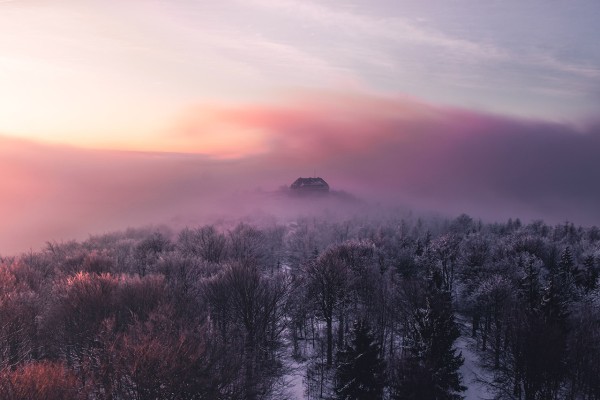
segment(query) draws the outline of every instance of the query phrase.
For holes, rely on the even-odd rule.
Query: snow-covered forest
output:
[[[463,214],[455,219],[419,218],[413,215],[385,213],[348,218],[302,217],[286,223],[273,219],[189,227],[178,232],[163,228],[130,229],[77,242],[50,243],[42,250],[0,259],[0,398],[5,399],[178,399],[435,399],[486,398],[531,400],[562,399],[585,400],[600,399],[600,229],[579,227],[569,223],[550,226],[541,221],[525,224],[516,219],[503,223],[483,223]],[[463,363],[473,367],[467,376]]]

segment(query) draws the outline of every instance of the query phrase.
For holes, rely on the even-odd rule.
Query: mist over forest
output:
[[[0,0],[0,400],[600,400],[600,51],[598,29],[600,1],[482,0],[122,0]]]
[[[418,140],[411,142],[411,130],[400,122],[404,139],[387,140],[383,129],[381,145],[373,142],[359,125],[351,141],[344,141],[327,116],[308,126],[327,126],[318,136],[332,141],[312,152],[317,137],[286,144],[280,142],[268,153],[242,157],[212,157],[194,154],[93,150],[0,137],[0,165],[11,174],[1,187],[3,228],[0,233],[0,398],[12,400],[39,399],[273,399],[426,399],[600,400],[600,277],[600,231],[594,224],[598,219],[596,186],[576,183],[573,175],[592,182],[600,170],[595,154],[600,148],[595,127],[584,133],[559,125],[500,120],[476,114],[460,133],[438,134],[440,126],[417,125]],[[329,188],[326,192],[304,193],[291,187],[300,167],[325,170]],[[565,151],[577,154],[575,159],[560,157]],[[352,121],[343,121],[338,129],[346,129]],[[289,128],[303,132],[303,123]]]
[[[10,174],[1,187],[0,279],[0,397],[4,399],[371,399],[437,399],[600,400],[600,288],[600,248],[598,179],[600,144],[596,127],[581,128],[455,111],[411,103],[413,113],[425,113],[428,118],[403,120],[395,114],[397,103],[362,97],[350,105],[341,105],[351,116],[341,119],[309,107],[297,119],[289,109],[224,109],[216,113],[221,120],[270,129],[272,147],[266,152],[242,156],[96,150],[0,137],[0,166]],[[323,193],[303,195],[289,187],[297,176],[323,175],[331,189]],[[198,120],[187,121],[192,136]]]
[[[42,249],[0,258],[0,392],[5,399],[459,399],[495,398],[500,399],[600,399],[600,381],[596,372],[600,362],[600,229],[565,223],[550,225],[540,221],[525,224],[517,218],[488,224],[464,214],[454,218],[418,215],[409,210],[365,209],[363,203],[346,195],[293,196],[279,193],[299,214],[284,221],[266,213],[179,228],[164,226],[137,228],[90,236],[84,241],[48,241]]]
[[[260,143],[269,146],[257,154],[212,156],[190,153],[111,151],[36,142],[0,136],[0,168],[8,174],[0,188],[0,215],[4,228],[0,233],[0,255],[40,248],[48,240],[84,239],[89,235],[149,224],[170,224],[177,229],[189,223],[211,222],[221,217],[238,218],[264,212],[285,219],[303,205],[281,201],[270,194],[290,185],[298,176],[312,176],[315,172],[326,179],[334,190],[348,193],[372,207],[407,208],[416,212],[437,213],[450,217],[465,213],[489,222],[518,218],[525,222],[541,219],[552,224],[568,221],[587,226],[600,224],[598,182],[600,178],[600,136],[597,123],[577,128],[570,125],[526,120],[433,106],[408,99],[385,99],[356,95],[352,101],[313,95],[309,107],[303,103],[292,108],[235,108],[213,111],[212,124],[230,124],[266,132]],[[186,118],[184,133],[189,137],[202,141],[204,118]]]

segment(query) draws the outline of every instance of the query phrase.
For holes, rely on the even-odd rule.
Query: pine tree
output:
[[[539,309],[542,289],[540,283],[540,275],[541,261],[535,256],[528,254],[519,258],[519,267],[521,268],[523,275],[519,282],[519,295],[524,304],[527,312],[532,313]]]
[[[424,306],[414,312],[410,331],[408,335],[405,356],[400,362],[397,373],[397,381],[394,386],[394,398],[400,400],[458,400],[463,398],[460,393],[466,389],[461,383],[459,369],[464,360],[461,354],[457,354],[453,344],[460,334],[453,315],[450,292],[446,289],[439,271],[435,271],[428,280]]]
[[[336,392],[339,400],[373,400],[382,398],[385,381],[384,373],[385,371],[385,364],[380,355],[380,346],[375,340],[368,325],[365,321],[359,321],[354,324],[353,333],[353,338],[350,345],[344,350],[338,353],[339,364],[336,373],[337,379]]]
[[[560,262],[550,269],[547,284],[541,304],[541,313],[543,325],[538,330],[544,333],[537,339],[536,343],[542,350],[535,356],[532,372],[540,378],[539,392],[541,398],[555,399],[559,397],[561,383],[564,379],[567,359],[567,340],[568,336],[570,307],[576,296],[573,273],[574,269],[574,262],[569,246],[561,254]]]
[[[598,269],[596,268],[594,256],[590,255],[590,256],[586,257],[584,261],[585,271],[584,283],[584,287],[587,292],[590,292],[596,289],[599,275]]]
[[[569,246],[562,253],[559,264],[552,267],[549,272],[548,280],[544,295],[542,299],[542,310],[548,323],[559,325],[562,329],[566,329],[569,305],[576,297],[573,272],[574,268],[573,258]]]

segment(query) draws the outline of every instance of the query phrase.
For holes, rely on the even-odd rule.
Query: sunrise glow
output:
[[[600,75],[600,54],[596,32],[600,6],[591,0],[574,3],[457,1],[332,1],[264,0],[190,1],[8,0],[0,2],[0,179],[0,215],[8,228],[0,239],[0,248],[21,250],[48,237],[65,238],[146,221],[149,214],[168,217],[207,206],[207,198],[258,188],[269,190],[298,177],[320,171],[348,190],[390,202],[401,200],[453,212],[476,206],[483,215],[508,215],[513,212],[564,219],[567,208],[578,218],[597,217],[593,200],[597,194],[573,185],[569,174],[578,174],[593,182],[597,162],[589,160],[597,146]],[[571,162],[555,153],[566,148],[581,161]],[[35,230],[36,240],[26,239]]]

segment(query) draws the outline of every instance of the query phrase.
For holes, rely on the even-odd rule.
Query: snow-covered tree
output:
[[[454,320],[450,293],[443,281],[443,275],[437,270],[433,270],[428,280],[423,301],[423,306],[414,310],[406,343],[404,357],[400,360],[393,390],[395,400],[458,400],[463,398],[460,393],[466,389],[461,383],[459,369],[464,360],[461,354],[457,354],[453,343],[461,335]]]
[[[359,320],[354,324],[353,331],[353,337],[350,344],[343,350],[338,352],[338,365],[336,373],[337,380],[336,391],[338,400],[362,400],[381,399],[383,395],[383,391],[385,382],[385,363],[380,354],[380,346],[376,341],[369,326],[365,321]]]

